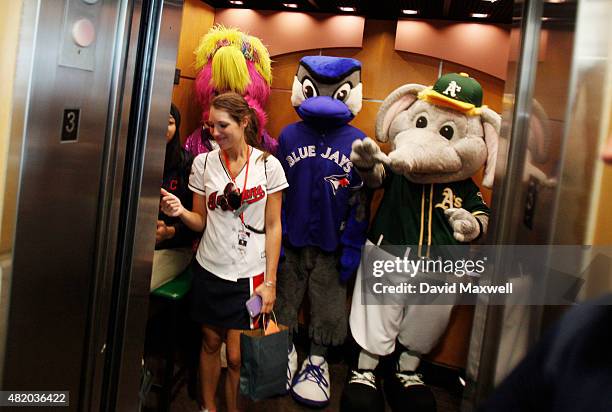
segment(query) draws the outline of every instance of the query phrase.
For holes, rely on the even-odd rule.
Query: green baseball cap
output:
[[[450,73],[440,77],[433,86],[426,89],[419,93],[419,98],[436,105],[447,107],[463,112],[469,115],[474,115],[479,114],[479,109],[482,105],[483,95],[483,91],[480,84],[466,73]]]

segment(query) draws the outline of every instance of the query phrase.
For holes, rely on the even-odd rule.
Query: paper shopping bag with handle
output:
[[[288,360],[288,328],[274,321],[274,325],[264,320],[260,329],[243,331],[240,338],[241,352],[240,393],[254,400],[258,400],[286,393],[287,366]],[[266,334],[267,330],[272,331],[277,326],[278,332]]]

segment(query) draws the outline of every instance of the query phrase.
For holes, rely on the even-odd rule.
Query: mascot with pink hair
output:
[[[264,149],[271,153],[276,153],[277,141],[270,136],[265,129],[267,120],[264,108],[269,97],[272,79],[271,70],[271,60],[268,51],[259,38],[246,34],[234,28],[227,28],[219,25],[213,27],[201,40],[199,45],[195,51],[197,76],[195,83],[196,94],[198,101],[202,108],[202,121],[207,121],[211,101],[216,95],[230,91],[237,92],[243,96],[255,113],[259,124],[261,143]],[[186,140],[185,148],[195,156],[199,154],[212,150],[214,143],[206,127],[195,130]]]

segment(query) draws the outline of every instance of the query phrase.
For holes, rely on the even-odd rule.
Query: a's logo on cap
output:
[[[455,97],[457,97],[457,93],[462,91],[461,90],[461,86],[459,86],[454,80],[450,82],[446,88],[442,93],[445,95],[449,95],[454,98]]]
[[[449,73],[440,77],[433,86],[425,89],[419,93],[418,98],[429,102],[435,105],[447,107],[463,112],[471,116],[480,114],[480,110],[482,106],[482,87],[477,81],[465,73]]]

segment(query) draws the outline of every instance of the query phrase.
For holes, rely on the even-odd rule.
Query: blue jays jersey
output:
[[[319,131],[302,122],[297,122],[284,128],[280,135],[277,155],[284,169],[289,185],[283,205],[283,232],[285,240],[293,247],[315,246],[329,252],[337,250],[341,242],[342,233],[347,225],[351,225],[351,206],[349,200],[351,193],[362,186],[362,181],[350,161],[351,146],[354,140],[363,139],[366,135],[360,130],[347,124],[330,130]],[[359,248],[365,239],[348,239],[348,243],[355,243]],[[350,229],[346,233],[354,233]]]

